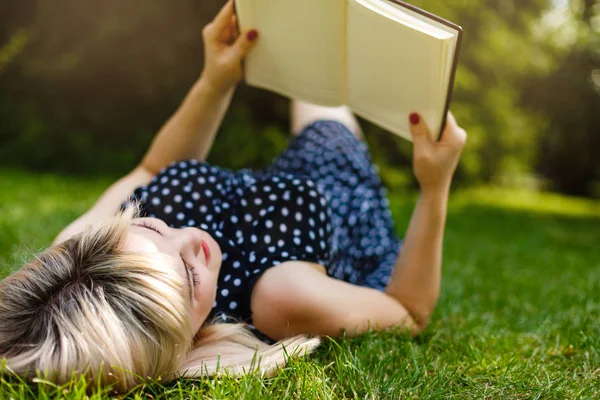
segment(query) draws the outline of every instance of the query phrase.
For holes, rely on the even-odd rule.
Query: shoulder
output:
[[[266,270],[256,283],[251,294],[251,306],[253,323],[259,330],[276,339],[303,332],[292,332],[288,331],[281,335],[282,329],[290,326],[291,321],[297,322],[304,319],[313,318],[319,311],[318,296],[314,296],[314,292],[322,279],[327,278],[324,268],[319,264],[301,261],[287,261]]]

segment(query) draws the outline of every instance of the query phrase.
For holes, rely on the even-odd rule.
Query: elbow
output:
[[[430,319],[429,315],[426,316],[412,317],[412,322],[410,331],[411,335],[413,338],[419,336],[427,327],[429,325]]]

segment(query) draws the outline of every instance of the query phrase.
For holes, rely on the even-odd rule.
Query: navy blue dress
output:
[[[143,216],[160,218],[172,227],[180,228],[194,226],[206,231],[216,240],[222,250],[223,258],[212,315],[251,323],[250,298],[253,286],[266,269],[286,261],[295,260],[314,262],[324,266],[329,276],[358,285],[384,290],[400,250],[400,241],[396,236],[385,190],[364,144],[345,125],[332,121],[319,121],[308,126],[272,164],[263,170],[253,171],[246,169],[236,172],[194,160],[176,162],[162,170],[150,183],[135,190],[132,198],[141,202]]]

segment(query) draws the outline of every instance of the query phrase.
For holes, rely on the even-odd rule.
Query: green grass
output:
[[[294,360],[275,378],[246,377],[179,381],[164,387],[153,383],[134,394],[133,398],[295,398],[300,399],[377,398],[475,398],[576,398],[587,399],[600,397],[600,202],[553,195],[494,189],[477,189],[452,194],[445,246],[443,292],[431,324],[421,337],[413,341],[392,332],[366,334],[356,339],[333,341],[327,339],[313,357]],[[86,209],[109,182],[105,180],[81,179],[0,170],[0,276],[5,276],[35,251],[42,249],[62,227]],[[82,383],[75,382],[59,389],[43,383],[25,385],[5,376],[0,384],[0,398],[83,398]],[[391,198],[399,232],[404,232],[414,201],[414,196]]]

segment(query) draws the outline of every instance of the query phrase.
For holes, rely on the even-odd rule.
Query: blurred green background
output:
[[[133,1],[111,0],[1,0],[0,13],[0,167],[90,175],[118,176],[130,170],[140,159],[155,133],[177,106],[203,68],[201,30],[222,5],[223,1],[178,0]],[[452,110],[470,135],[456,180],[460,186],[490,184],[552,190],[574,195],[600,197],[600,3],[593,0],[458,0],[452,1],[416,0],[412,2],[463,26],[465,33]],[[288,99],[241,85],[208,161],[228,168],[263,167],[286,145],[288,138]],[[414,183],[410,169],[411,145],[365,122],[366,137],[386,184],[393,190],[413,189]]]

